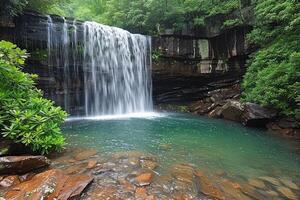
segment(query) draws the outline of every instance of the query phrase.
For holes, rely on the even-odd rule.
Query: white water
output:
[[[88,73],[85,73],[85,106],[86,116],[109,115],[116,115],[140,112],[152,111],[151,77],[150,68],[151,63],[148,55],[151,42],[149,37],[131,34],[123,29],[107,26],[92,22],[84,22],[84,70]]]
[[[54,22],[49,15],[47,22],[48,44],[47,42],[48,49],[49,65],[52,70],[54,65],[61,69],[60,73],[62,77],[61,91],[55,91],[56,95],[52,96],[52,99],[57,100],[66,111],[70,112],[75,106],[71,107],[73,101],[80,102],[80,97],[84,95],[83,106],[84,110],[80,116],[89,117],[112,115],[132,114],[149,112],[153,111],[152,100],[151,61],[151,38],[146,36],[136,34],[132,34],[122,29],[103,25],[93,22],[86,22],[82,25],[78,26],[74,20],[71,24],[64,18],[59,22]],[[81,88],[84,91],[79,91],[77,81],[83,77]],[[78,69],[83,69],[82,72]]]

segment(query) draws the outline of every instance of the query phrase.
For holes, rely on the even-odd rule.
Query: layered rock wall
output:
[[[205,97],[208,91],[232,85],[241,78],[245,71],[245,63],[251,50],[246,41],[246,35],[251,29],[251,16],[250,9],[243,9],[244,15],[249,23],[244,25],[231,28],[222,28],[224,19],[228,19],[238,14],[233,12],[232,16],[219,16],[209,19],[206,27],[196,28],[189,23],[180,31],[166,30],[157,37],[152,37],[152,44],[153,54],[159,54],[159,60],[153,60],[152,72],[154,101],[156,104],[165,103],[173,103],[180,104],[189,103]],[[27,49],[30,54],[30,57],[24,70],[30,73],[35,73],[39,75],[38,83],[38,87],[43,90],[46,97],[54,100],[60,106],[65,107],[64,102],[66,97],[64,85],[64,67],[62,63],[49,63],[48,34],[49,22],[47,17],[36,13],[28,12],[23,15],[0,23],[0,40],[4,39],[16,43],[19,47]],[[77,69],[76,73],[81,74],[68,85],[68,95],[71,100],[69,112],[73,114],[80,113],[84,105],[83,67],[81,63],[82,56],[76,56],[75,62],[67,63],[73,66],[68,73],[75,73],[72,69]],[[73,19],[65,19],[59,16],[51,16],[53,23],[61,24],[55,28],[58,32],[62,31],[62,25],[65,21],[68,25],[68,32],[72,35],[73,28],[75,23],[77,30],[77,37],[76,48],[82,51],[83,31],[82,23]],[[63,54],[66,49],[60,49],[59,54]],[[70,56],[75,56],[70,53]]]

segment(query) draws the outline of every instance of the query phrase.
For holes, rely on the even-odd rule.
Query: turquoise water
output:
[[[163,171],[173,164],[180,163],[189,163],[208,173],[215,173],[219,171],[224,171],[228,176],[247,179],[252,177],[267,176],[282,178],[288,178],[295,181],[300,180],[300,157],[296,150],[297,144],[291,140],[287,140],[269,133],[264,130],[244,127],[237,123],[184,114],[163,114],[159,117],[99,120],[77,120],[67,122],[63,130],[67,138],[69,145],[73,147],[87,147],[97,149],[100,155],[108,155],[114,152],[134,150],[152,154],[157,157],[160,164],[159,171]]]

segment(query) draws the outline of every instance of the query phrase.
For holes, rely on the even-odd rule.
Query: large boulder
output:
[[[241,117],[244,109],[242,104],[238,101],[234,101],[230,100],[225,105],[220,108],[218,112],[220,116],[221,117],[229,120],[236,121],[241,121]]]
[[[30,150],[28,148],[21,144],[16,143],[11,140],[4,139],[4,138],[0,136],[0,156],[5,156],[20,155],[25,154],[30,152]]]
[[[242,123],[247,126],[263,127],[274,118],[277,116],[277,111],[265,108],[257,104],[253,103],[246,103],[244,107],[245,109],[242,116]]]
[[[71,176],[65,175],[61,170],[53,169],[36,175],[31,179],[25,182],[20,183],[14,187],[9,189],[9,191],[5,193],[5,199],[9,199],[20,200],[24,199],[24,198],[32,200],[38,200],[43,199],[48,200],[57,199],[61,200],[74,199],[78,198],[87,186],[91,183],[93,179],[91,176],[83,174]]]
[[[50,165],[50,160],[43,156],[8,156],[4,157],[0,157],[0,174],[24,174],[31,171],[44,167],[46,167]]]

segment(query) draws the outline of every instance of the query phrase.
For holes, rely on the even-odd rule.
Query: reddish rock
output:
[[[67,170],[66,168],[64,172],[67,174],[71,175],[72,174],[76,174],[84,172],[86,169],[86,163],[80,163],[82,164],[73,165],[67,168]]]
[[[122,185],[123,188],[127,190],[131,191],[135,190],[135,186],[133,185],[128,181],[124,179],[119,179],[118,181],[120,185]]]
[[[0,157],[0,174],[22,174],[44,167],[49,166],[51,162],[46,157],[42,156],[7,156],[5,157]]]
[[[92,149],[88,150],[85,150],[79,153],[74,157],[75,159],[75,160],[79,161],[88,159],[89,158],[92,156],[96,155],[97,153],[97,151]]]
[[[211,183],[208,179],[209,178],[203,177],[201,178],[199,178],[199,187],[201,188],[199,188],[202,193],[206,195],[214,198],[220,200],[224,200],[225,198],[220,190]]]
[[[265,188],[265,185],[263,181],[256,179],[249,179],[248,182],[251,186],[262,189]]]
[[[195,176],[199,177],[203,177],[204,175],[204,173],[202,171],[198,170],[195,172]]]
[[[111,186],[106,186],[108,187],[104,187],[96,188],[89,192],[88,198],[92,200],[117,200],[117,189],[115,187]]]
[[[29,180],[36,174],[34,173],[30,173],[32,172],[25,174],[24,175],[20,175],[19,178],[20,182],[24,182]]]
[[[0,182],[0,187],[10,187],[19,183],[20,183],[19,177],[17,176],[10,176],[6,177],[2,180]]]
[[[187,183],[192,183],[194,178],[195,171],[194,167],[188,164],[177,164],[171,167],[171,173],[173,177],[180,181]]]
[[[89,162],[88,160],[87,169],[91,169],[95,167],[96,167],[97,163],[97,161],[95,160],[90,160]]]
[[[296,195],[293,191],[286,187],[278,187],[277,189],[281,194],[287,198],[292,200],[296,200],[298,199]]]
[[[141,159],[140,164],[142,167],[143,168],[145,168],[153,170],[157,168],[158,166],[157,162],[150,160],[142,160]]]
[[[146,194],[147,192],[147,190],[145,188],[141,187],[137,187],[135,191],[136,194]]]
[[[94,179],[87,175],[83,175],[69,176],[63,174],[62,171],[53,169],[54,170],[49,170],[39,174],[35,175],[31,180],[21,183],[17,185],[6,193],[5,196],[6,199],[23,200],[25,195],[29,200],[38,200],[42,199],[49,200],[55,199],[66,200],[72,198],[77,198],[83,191],[87,186],[87,185]]]
[[[153,177],[152,173],[143,173],[141,174],[135,178],[136,184],[136,185],[141,186],[145,186],[150,185]]]

